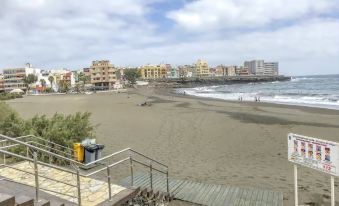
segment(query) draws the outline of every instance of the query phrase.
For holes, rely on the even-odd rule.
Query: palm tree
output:
[[[37,79],[38,79],[36,75],[32,74],[28,74],[24,79],[25,80],[23,80],[26,85],[26,92],[27,94],[30,86],[30,84],[31,84],[37,81]]]
[[[49,76],[48,79],[51,85],[51,89],[54,81],[54,77],[53,76]]]

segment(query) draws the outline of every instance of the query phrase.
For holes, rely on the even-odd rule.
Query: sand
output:
[[[86,95],[31,96],[7,102],[25,118],[40,114],[52,115],[56,112],[69,114],[78,111],[88,111],[92,113],[91,122],[97,126],[96,135],[99,142],[106,145],[105,152],[107,153],[130,147],[142,152],[169,165],[170,169],[170,175],[175,177],[212,183],[248,187],[256,187],[274,190],[282,191],[284,195],[284,205],[293,205],[293,166],[287,159],[287,133],[291,132],[330,140],[339,141],[339,111],[293,106],[287,106],[264,103],[229,102],[216,100],[195,98],[177,95],[171,95],[164,91],[157,91],[141,89],[119,94],[106,93]],[[299,168],[300,204],[313,203],[320,206],[324,202],[328,206],[330,191],[330,176],[307,168]],[[146,100],[152,102],[152,106],[148,107],[136,106]]]

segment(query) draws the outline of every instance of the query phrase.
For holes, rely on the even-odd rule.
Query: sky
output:
[[[198,59],[205,59],[212,67],[220,64],[229,65],[242,65],[245,60],[260,59],[267,61],[279,61],[280,74],[291,75],[332,74],[339,74],[339,0],[199,0],[95,0],[0,0],[0,68],[22,67],[27,61],[37,68],[48,69],[66,68],[76,70],[90,66],[93,60],[107,59],[117,66],[128,66],[132,67],[148,64],[170,63],[173,65],[192,64]]]

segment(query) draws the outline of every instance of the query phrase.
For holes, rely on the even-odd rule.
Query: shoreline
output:
[[[265,102],[261,101],[261,102],[244,101],[228,100],[216,98],[208,97],[203,97],[191,95],[183,95],[178,93],[174,91],[176,89],[170,88],[156,88],[155,91],[156,94],[167,96],[173,96],[183,98],[211,101],[224,102],[233,103],[237,103],[249,106],[264,106],[280,108],[288,108],[299,109],[308,112],[313,112],[329,114],[339,115],[339,109],[326,108],[322,107],[318,107],[302,105],[288,104],[269,102]]]

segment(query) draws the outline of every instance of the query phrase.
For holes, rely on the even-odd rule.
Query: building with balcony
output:
[[[196,71],[196,77],[204,77],[209,76],[210,71],[209,68],[208,63],[206,61],[199,59],[198,59],[195,65]]]
[[[220,65],[216,67],[214,73],[215,71],[215,76],[234,76],[238,75],[236,73],[236,66],[228,66]]]
[[[91,66],[90,67],[90,71],[91,83],[94,87],[96,89],[105,90],[109,90],[114,87],[113,86],[117,80],[117,74],[116,76],[117,69],[108,61],[110,60],[101,60],[99,61],[93,61]]]
[[[251,74],[249,69],[246,67],[242,66],[238,66],[235,68],[236,74],[236,75],[241,76],[247,76]]]
[[[195,66],[191,65],[180,65],[182,66],[178,66],[179,77],[182,78],[188,78],[195,77],[196,75],[196,70]]]
[[[25,77],[29,75],[29,74],[33,74],[37,76],[40,72],[40,69],[36,69],[31,67],[31,64],[27,63],[29,64],[26,64],[26,67],[20,68],[11,68],[3,69],[4,87],[5,92],[9,92],[14,89],[21,89],[25,91],[27,88],[27,86],[24,81]]]
[[[166,78],[167,76],[167,69],[166,65],[162,64],[160,65],[147,65],[143,66],[139,69],[141,76],[142,79],[157,79]]]
[[[250,73],[256,75],[264,75],[264,60],[254,60],[250,61],[245,61],[243,66],[248,68]]]
[[[1,73],[0,76],[0,93],[4,92],[4,77]]]
[[[279,63],[277,62],[264,62],[264,75],[272,76],[279,75]]]

